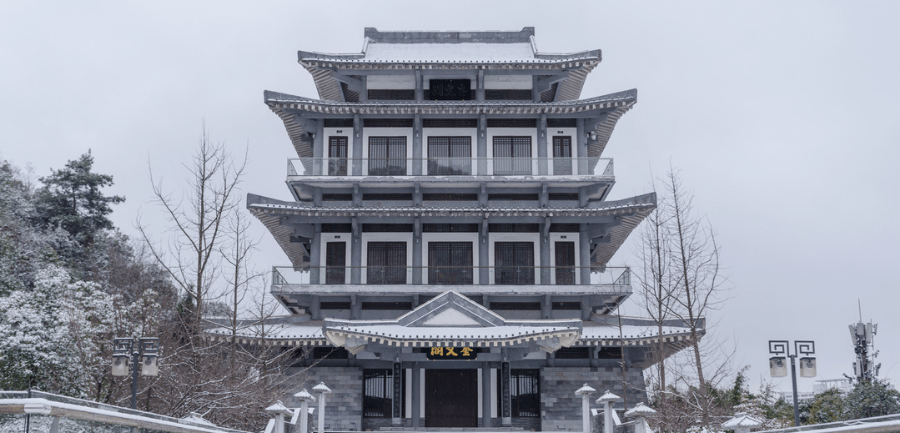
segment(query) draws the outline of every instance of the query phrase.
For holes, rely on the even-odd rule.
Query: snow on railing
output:
[[[287,166],[288,176],[411,176],[416,175],[439,176],[493,176],[542,175],[563,176],[567,175],[614,176],[614,164],[612,158],[586,157],[511,157],[434,156],[427,158],[415,158],[393,157],[356,159],[343,157],[310,157],[289,159]]]
[[[561,266],[349,266],[307,266],[302,268],[283,266],[274,266],[272,272],[272,287],[295,285],[347,285],[351,284],[388,285],[394,284],[411,285],[421,284],[428,285],[478,286],[491,285],[522,286],[522,290],[527,290],[527,286],[545,285],[592,286],[591,290],[601,293],[631,293],[631,272],[629,267],[607,267],[601,272],[595,267]]]
[[[900,431],[900,414],[890,415],[875,417],[851,420],[828,423],[808,425],[781,429],[775,429],[756,432],[754,433],[793,433],[806,432],[827,433],[843,433],[847,432],[862,433],[871,433],[894,432]]]
[[[170,433],[247,433],[242,431],[218,427],[206,421],[198,422],[196,415],[182,419],[175,418],[84,400],[36,391],[19,392],[15,391],[0,391],[0,431],[84,432],[91,431],[120,431],[120,428],[130,427]]]

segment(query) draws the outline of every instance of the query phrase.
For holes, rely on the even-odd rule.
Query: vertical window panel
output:
[[[428,175],[471,175],[471,137],[428,137]]]
[[[406,142],[406,137],[370,137],[368,158],[369,168],[369,175],[407,175]]]
[[[406,269],[407,247],[406,242],[368,242],[367,247],[367,284],[406,284]]]
[[[555,136],[553,139],[553,157],[554,175],[568,175],[572,174],[572,158],[571,137],[567,136]]]
[[[528,175],[532,174],[531,153],[531,137],[501,136],[493,137],[493,150],[494,174],[499,175]]]
[[[326,245],[326,279],[325,284],[345,284],[346,249],[346,242],[328,242]]]
[[[534,273],[534,247],[533,242],[496,242],[494,259],[495,261],[495,284],[531,285],[535,283]]]
[[[555,280],[556,284],[575,284],[575,246],[574,242],[555,242]]]
[[[328,172],[329,175],[343,176],[347,175],[348,142],[347,137],[329,137]]]
[[[454,285],[458,284],[467,285],[473,284],[473,247],[471,242],[428,242],[428,284],[443,285]]]

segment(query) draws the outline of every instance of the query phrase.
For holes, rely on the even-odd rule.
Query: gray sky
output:
[[[534,25],[540,50],[552,53],[602,48],[603,61],[586,80],[583,98],[638,87],[639,104],[620,121],[604,155],[615,158],[617,181],[611,199],[647,193],[652,174],[663,175],[672,163],[696,195],[695,204],[717,229],[730,275],[731,299],[712,318],[725,345],[736,345],[736,366],[747,365],[754,389],[767,374],[767,339],[815,339],[821,379],[849,373],[853,356],[847,325],[858,320],[857,299],[861,300],[863,317],[878,322],[881,371],[900,384],[900,319],[897,286],[900,136],[900,2],[755,1],[751,2],[529,2],[523,1],[367,2],[63,2],[51,3],[0,1],[0,10],[0,155],[19,165],[31,164],[39,177],[92,148],[97,171],[114,175],[116,186],[108,192],[127,196],[127,202],[116,207],[114,221],[130,235],[138,210],[160,231],[158,211],[149,205],[148,162],[171,189],[180,188],[204,118],[213,140],[224,140],[238,154],[248,144],[251,160],[243,190],[281,199],[291,198],[284,184],[286,159],[295,155],[280,120],[262,102],[263,89],[317,97],[311,78],[296,62],[297,49],[331,52],[360,51],[364,26],[388,30],[515,30]],[[260,267],[289,263],[274,241],[266,234],[257,257]],[[636,265],[633,242],[626,244],[610,265]],[[800,390],[811,390],[813,380],[800,379]],[[624,313],[639,314],[633,299]],[[780,380],[777,385],[790,390],[790,380]]]

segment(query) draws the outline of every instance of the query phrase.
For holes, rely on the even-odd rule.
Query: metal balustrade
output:
[[[195,416],[181,419],[74,398],[32,390],[24,392],[0,391],[0,431],[43,432],[128,433],[132,432],[151,433],[246,433],[241,431],[216,426]]]
[[[613,158],[580,157],[562,158],[538,157],[504,157],[488,158],[466,157],[436,157],[415,159],[411,158],[375,158],[357,159],[323,157],[319,158],[297,158],[288,160],[288,176],[490,176],[527,176],[540,175],[555,176],[576,175],[599,176],[614,176]]]
[[[439,286],[489,286],[493,285],[514,286],[546,285],[593,286],[604,286],[602,292],[630,292],[630,267],[607,267],[604,272],[599,272],[598,268],[569,266],[417,266],[324,266],[314,267],[310,266],[301,268],[289,267],[273,267],[272,286],[311,285],[422,285]]]

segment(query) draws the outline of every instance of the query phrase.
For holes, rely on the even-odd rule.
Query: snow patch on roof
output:
[[[436,43],[394,44],[376,43],[370,42],[365,53],[365,60],[386,61],[430,61],[453,62],[512,61],[533,61],[535,57],[530,43],[507,43],[503,44],[479,43],[442,44]]]

